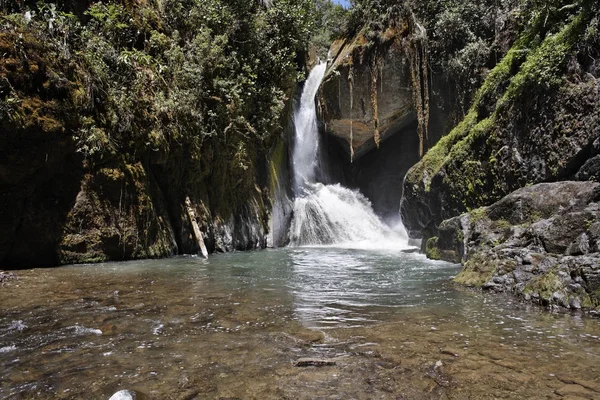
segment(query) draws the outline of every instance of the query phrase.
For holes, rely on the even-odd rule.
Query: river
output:
[[[556,313],[518,302],[505,295],[491,295],[453,285],[450,280],[461,268],[452,264],[431,261],[418,254],[377,250],[372,251],[319,247],[301,247],[211,256],[209,260],[192,257],[18,271],[19,279],[0,288],[0,399],[107,399],[119,389],[133,389],[152,399],[452,399],[487,398],[600,398],[600,320],[573,314]],[[296,363],[306,357],[335,365],[300,367]]]

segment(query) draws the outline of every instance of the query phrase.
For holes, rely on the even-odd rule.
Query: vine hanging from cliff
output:
[[[413,99],[418,121],[419,151],[419,157],[423,157],[428,140],[429,102],[429,66],[427,33],[425,28],[419,24],[412,11],[408,19],[410,34],[405,41],[406,51],[409,57],[411,76],[411,80],[413,88]]]
[[[348,78],[349,85],[350,91],[350,151],[351,161],[352,163],[354,158],[353,135],[353,124],[352,120],[353,100],[353,87],[354,79],[352,66],[350,66],[350,68]]]
[[[371,104],[373,112],[374,130],[374,139],[376,147],[379,148],[380,140],[381,142],[379,127],[378,95],[377,89],[378,85],[379,74],[382,68],[382,58],[377,56],[372,58],[371,63]]]

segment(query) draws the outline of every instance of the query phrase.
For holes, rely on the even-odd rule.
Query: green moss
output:
[[[428,192],[430,188],[431,179],[440,169],[443,165],[447,155],[457,141],[462,139],[469,131],[476,121],[476,112],[470,112],[449,134],[440,139],[438,143],[426,153],[422,159],[412,168],[407,175],[407,181],[413,185],[423,181],[425,191]]]
[[[549,272],[533,279],[524,289],[524,293],[538,293],[543,301],[550,301],[552,298],[554,292],[559,291],[564,289],[564,286],[562,282],[555,273],[554,271],[549,271]]]
[[[501,266],[499,266],[498,270],[498,274],[501,275],[507,274],[512,272],[518,267],[518,263],[514,260],[508,260],[503,262]]]
[[[501,61],[493,68],[476,94],[472,105],[467,115],[449,134],[441,139],[408,173],[406,181],[417,194],[425,195],[430,192],[432,179],[441,169],[445,170],[442,188],[446,193],[450,208],[454,208],[456,213],[493,202],[505,195],[512,185],[503,184],[502,179],[495,169],[498,168],[497,158],[499,149],[494,147],[501,140],[497,137],[503,128],[498,124],[505,119],[505,112],[509,107],[518,115],[523,111],[516,105],[518,99],[526,102],[537,101],[562,84],[566,61],[584,26],[587,16],[585,11],[571,19],[560,18],[551,21],[552,27],[546,26],[547,18],[537,15]],[[555,30],[560,28],[556,34],[546,34],[551,28]]]
[[[493,101],[488,99],[501,83],[502,79],[506,78],[509,71],[509,65],[513,63],[512,59],[498,65],[492,72],[479,92],[471,109],[465,117],[449,134],[445,136],[431,149],[425,155],[409,172],[406,180],[413,185],[420,181],[424,182],[425,192],[429,192],[432,178],[444,165],[452,160],[468,160],[473,143],[477,140],[490,135],[495,119],[495,113],[489,117],[479,120],[479,113],[478,109],[479,103],[483,99]],[[482,182],[476,182],[482,178],[473,173],[469,174],[466,170],[461,169],[468,180],[466,184],[468,193],[475,194],[480,188]],[[481,165],[473,165],[472,172],[482,172]]]
[[[530,34],[526,32],[517,42],[500,62],[494,68],[486,78],[483,85],[477,92],[469,112],[454,129],[427,152],[420,162],[413,167],[407,176],[408,182],[414,184],[422,180],[425,182],[425,191],[429,192],[431,179],[449,159],[455,158],[472,144],[475,138],[487,134],[492,127],[495,120],[495,115],[480,120],[480,104],[494,104],[502,96],[502,87],[511,76],[513,70],[522,58],[526,47],[530,42]]]
[[[584,27],[584,14],[582,13],[573,19],[573,21],[563,27],[559,33],[547,36],[542,43],[527,59],[517,74],[512,78],[509,86],[499,103],[503,105],[513,101],[520,96],[532,96],[541,91],[557,88],[563,82],[562,73],[569,53],[579,37],[579,35]]]
[[[287,161],[286,156],[286,143],[280,140],[274,148],[269,160],[270,180],[270,192],[272,196],[277,190],[280,184],[279,174],[281,170],[284,166]]]
[[[171,255],[172,250],[170,244],[167,240],[167,238],[160,238],[156,243],[148,247],[147,256],[149,258],[158,258],[167,257]]]
[[[591,217],[587,218],[586,217],[585,224],[585,229],[589,231],[589,230],[591,227],[596,221],[596,219]]]
[[[471,222],[475,223],[480,221],[487,217],[487,209],[484,207],[480,207],[480,208],[470,211],[469,215]]]
[[[465,264],[460,273],[454,278],[454,282],[465,285],[470,286],[480,287],[492,278],[497,270],[497,266],[495,262],[482,255],[481,253],[475,253]]]
[[[536,210],[535,210],[527,216],[526,221],[520,226],[524,227],[528,227],[528,226],[541,220],[545,217],[544,216],[540,211]]]
[[[592,291],[591,296],[597,299],[600,299],[600,287],[596,288],[596,289]]]
[[[99,175],[103,175],[107,179],[113,181],[121,181],[123,180],[125,176],[123,172],[120,169],[116,168],[103,168],[98,171]]]
[[[84,253],[69,251],[59,251],[59,260],[60,264],[64,265],[71,264],[86,264],[99,263],[109,261],[109,259],[107,255],[103,253],[93,251]]]
[[[479,108],[479,106],[484,104],[494,106],[501,97],[503,90],[506,90],[506,85],[532,48],[536,48],[536,29],[534,24],[520,36],[503,58],[488,75],[483,84],[476,94],[473,103],[475,107]]]
[[[505,230],[512,228],[512,224],[508,221],[504,219],[499,219],[495,221],[494,222],[494,226],[496,229]]]
[[[594,302],[592,300],[590,296],[586,294],[587,295],[582,296],[581,299],[581,307],[587,309],[594,308],[598,305],[598,301]]]
[[[434,260],[440,260],[442,259],[440,251],[437,245],[439,238],[437,237],[432,237],[427,240],[426,245],[426,254],[427,258]]]
[[[456,236],[458,242],[462,243],[464,240],[464,233],[462,229],[457,228],[455,232]]]

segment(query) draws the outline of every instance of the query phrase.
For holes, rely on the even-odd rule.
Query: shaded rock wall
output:
[[[202,159],[195,158],[187,146],[172,146],[168,153],[146,144],[139,149],[113,153],[104,158],[91,160],[90,149],[83,150],[74,142],[82,127],[79,120],[82,112],[79,96],[86,90],[74,69],[75,63],[47,56],[52,53],[45,42],[31,32],[2,31],[0,35],[0,49],[4,55],[0,68],[0,91],[3,101],[17,99],[15,107],[7,107],[4,101],[0,106],[0,197],[0,266],[4,269],[53,266],[61,264],[162,257],[178,254],[194,254],[199,251],[185,207],[186,196],[190,198],[209,251],[230,251],[266,247],[273,192],[270,186],[272,158],[287,162],[287,157],[248,143],[243,149],[248,155],[241,164],[234,159],[241,143],[227,143],[215,137],[202,141]]]
[[[294,107],[299,103],[301,94],[301,85],[297,85],[286,107],[284,120],[282,125],[284,129],[277,144],[268,157],[268,174],[270,181],[269,191],[270,199],[270,215],[268,225],[267,246],[272,247],[282,247],[288,244],[289,240],[289,229],[293,215],[293,200],[294,196],[292,184],[293,180],[293,167],[292,152],[293,140],[295,133],[295,128],[293,118]]]
[[[305,60],[309,18],[280,18],[303,12],[292,2],[284,2],[271,8],[255,2],[220,1],[163,4],[147,1],[92,2],[64,0],[54,4],[39,2],[34,13],[32,1],[8,1],[0,3],[0,143],[2,150],[0,157],[0,224],[4,231],[0,240],[0,265],[11,269],[67,263],[168,256],[173,254],[196,253],[203,240],[210,251],[242,250],[266,247],[271,205],[286,197],[272,181],[288,180],[281,165],[288,155],[279,149],[286,103]]]
[[[28,265],[54,265],[58,263],[57,249],[64,225],[73,206],[80,188],[79,183],[83,176],[80,158],[73,152],[73,142],[57,133],[30,132],[19,135],[0,135],[0,146],[3,150],[0,155],[0,251],[0,262],[3,266],[24,264]]]
[[[322,131],[326,133],[323,144],[324,154],[322,182],[339,182],[350,187],[357,188],[370,199],[377,214],[390,221],[396,221],[403,190],[402,183],[407,170],[418,161],[422,148],[436,143],[448,130],[448,115],[451,110],[443,108],[448,99],[428,97],[429,89],[444,86],[444,77],[424,75],[414,51],[426,49],[426,39],[412,15],[408,14],[398,20],[391,21],[386,29],[371,31],[365,28],[353,37],[341,39],[333,43],[330,52],[330,64],[318,95],[319,112],[323,122]],[[423,109],[421,102],[427,102],[427,109]],[[427,118],[422,122],[418,116]]]
[[[179,254],[196,254],[199,250],[184,204],[185,196],[190,196],[209,251],[231,251],[266,247],[270,201],[267,183],[255,187],[251,193],[232,193],[232,196],[245,196],[246,200],[233,203],[233,210],[228,213],[213,195],[205,190],[206,181],[193,185],[183,185],[181,179],[187,178],[158,165],[128,164],[89,170],[68,146],[58,151],[60,143],[50,141],[49,146],[56,148],[54,153],[41,149],[39,153],[23,151],[21,156],[41,161],[34,163],[28,162],[30,168],[21,168],[5,159],[0,159],[0,168],[10,176],[11,180],[3,179],[0,194],[3,204],[0,217],[3,234],[0,243],[0,264],[7,269],[76,263],[163,257]],[[18,149],[12,144],[3,147],[15,154]]]

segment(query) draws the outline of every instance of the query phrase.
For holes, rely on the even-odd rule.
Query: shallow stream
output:
[[[577,315],[554,313],[520,303],[504,295],[490,295],[452,285],[449,279],[459,271],[460,266],[426,260],[423,256],[410,253],[323,248],[293,248],[211,256],[210,260],[183,258],[17,271],[19,278],[0,288],[0,399],[107,399],[119,389],[133,389],[151,399],[377,399],[600,398],[600,320]],[[296,363],[310,357],[308,364],[325,363],[334,365],[300,367]]]

